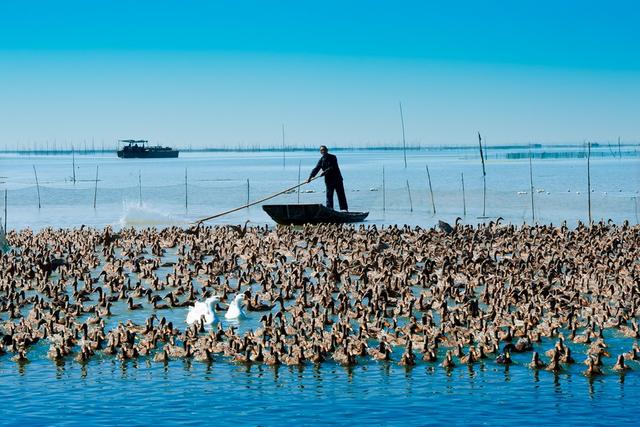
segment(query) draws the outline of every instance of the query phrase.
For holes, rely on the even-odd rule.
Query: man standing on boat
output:
[[[321,176],[324,176],[326,188],[326,207],[333,209],[333,196],[335,191],[337,194],[340,210],[344,211],[348,211],[348,207],[343,184],[343,179],[339,168],[337,159],[335,155],[329,154],[328,149],[324,144],[320,148],[320,152],[322,156],[319,160],[317,164],[313,169],[307,181],[308,183],[321,169],[322,171]]]

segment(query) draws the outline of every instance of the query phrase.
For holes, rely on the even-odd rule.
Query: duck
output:
[[[213,323],[218,321],[214,308],[215,303],[220,300],[219,296],[212,296],[208,298],[203,302],[196,301],[192,307],[190,308],[186,318],[186,323],[191,325],[198,321],[202,318],[204,318],[204,324],[209,325]]]
[[[540,359],[539,354],[539,353],[534,351],[532,355],[532,359],[528,366],[532,369],[542,369],[546,368],[547,365]]]
[[[590,357],[588,357],[585,361],[587,368],[583,373],[585,376],[590,377],[602,375],[602,372],[599,366],[596,365],[594,360]]]
[[[225,313],[225,317],[227,320],[240,319],[247,317],[241,307],[241,303],[243,302],[244,298],[244,294],[237,294],[229,305],[227,312]]]
[[[632,369],[627,365],[625,364],[623,355],[619,355],[615,364],[612,368],[614,370],[619,372],[623,372]]]
[[[450,351],[447,351],[445,358],[445,360],[439,365],[442,367],[446,369],[450,369],[456,366],[453,360],[452,355]]]

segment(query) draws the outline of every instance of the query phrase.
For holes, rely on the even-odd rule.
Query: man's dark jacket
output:
[[[321,169],[324,173],[325,183],[330,184],[335,184],[343,179],[339,168],[336,156],[329,153],[325,153],[319,160],[317,164],[311,172],[310,178],[313,178]]]

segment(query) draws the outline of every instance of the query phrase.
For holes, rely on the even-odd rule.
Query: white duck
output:
[[[240,305],[244,299],[244,294],[240,293],[241,294],[236,295],[232,302],[230,304],[225,316],[226,319],[237,319],[246,317],[246,316]]]
[[[210,324],[219,320],[216,317],[215,312],[213,306],[216,302],[220,300],[220,296],[213,296],[208,298],[203,302],[196,301],[193,307],[190,308],[186,319],[186,323],[190,325],[199,320],[204,315],[205,324]]]

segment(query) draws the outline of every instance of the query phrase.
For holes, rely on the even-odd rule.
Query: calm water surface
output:
[[[310,365],[299,368],[235,365],[218,356],[211,365],[180,360],[164,365],[146,359],[124,362],[98,356],[83,366],[70,359],[59,365],[46,358],[48,344],[41,343],[27,354],[31,362],[21,366],[10,360],[10,355],[0,355],[0,425],[250,425],[371,424],[408,425],[511,425],[515,423],[567,425],[636,425],[640,407],[640,363],[629,362],[633,370],[623,375],[607,371],[605,376],[591,379],[582,376],[584,348],[574,347],[577,363],[563,373],[535,372],[526,367],[532,354],[514,355],[515,364],[507,368],[490,360],[472,367],[459,366],[448,372],[436,364],[421,363],[412,369],[362,359],[352,370],[328,362],[319,367]],[[288,153],[284,163],[280,153],[186,153],[176,160],[123,160],[110,156],[76,155],[76,183],[71,182],[71,156],[0,156],[0,189],[8,189],[8,229],[81,226],[145,226],[186,225],[190,220],[244,204],[298,183],[299,164],[303,180],[319,156],[314,152]],[[401,151],[338,152],[352,210],[370,210],[369,223],[434,225],[441,218],[451,221],[460,215],[466,223],[477,223],[482,213],[482,176],[478,157],[465,152],[410,152],[408,168],[404,170]],[[535,159],[533,163],[534,195],[537,222],[553,222],[587,220],[586,159]],[[640,182],[640,158],[634,156],[592,158],[591,167],[593,218],[637,223]],[[490,154],[487,164],[487,216],[517,223],[531,222],[531,199],[528,160],[511,160]],[[323,202],[323,184],[318,182],[302,188],[311,192],[292,193],[271,201],[277,203]],[[237,223],[246,220],[274,225],[258,206],[221,218],[218,223]],[[606,337],[613,355],[630,349],[632,341],[615,336]],[[162,313],[181,326],[187,311],[175,309]],[[437,211],[434,215],[425,171],[429,165]],[[259,321],[251,316],[239,326],[242,332],[257,327]],[[132,316],[122,307],[115,306],[114,317],[124,320]],[[38,204],[33,165],[37,170],[40,186],[41,209]],[[543,341],[535,350],[543,351],[553,347],[553,341]],[[148,314],[136,313],[132,319],[141,324]],[[95,188],[96,165],[100,171],[97,194]],[[462,195],[461,173],[465,180],[465,199]],[[612,366],[614,358],[604,358],[605,365]],[[185,169],[188,175],[185,206]]]
[[[196,219],[240,206],[296,185],[300,176],[304,181],[319,157],[318,152],[287,152],[284,161],[281,152],[182,153],[178,159],[119,159],[114,155],[75,155],[76,183],[72,182],[73,160],[71,155],[39,156],[0,154],[0,189],[8,192],[8,228],[74,227],[83,224],[95,226],[143,226],[184,225]],[[477,224],[483,215],[494,219],[500,216],[515,224],[532,223],[529,159],[509,159],[509,155],[522,150],[490,150],[486,164],[487,196],[483,207],[482,167],[475,151],[442,150],[408,152],[408,166],[404,168],[402,150],[337,151],[351,211],[370,211],[368,223],[432,226],[440,219],[453,222],[458,215],[466,223]],[[588,219],[587,165],[585,158],[533,159],[532,166],[535,220],[542,223],[567,221],[571,224]],[[592,157],[591,162],[592,218],[637,223],[640,207],[640,155],[629,148],[627,157]],[[280,196],[267,203],[324,203],[324,184],[319,180],[302,187],[301,191]],[[259,205],[217,219],[217,223],[241,223],[248,219],[257,224],[274,224]],[[34,171],[35,166],[40,186],[40,209]],[[432,182],[433,204],[428,184],[427,165]],[[566,153],[575,155],[582,147],[575,147]],[[99,181],[95,187],[96,167]]]

